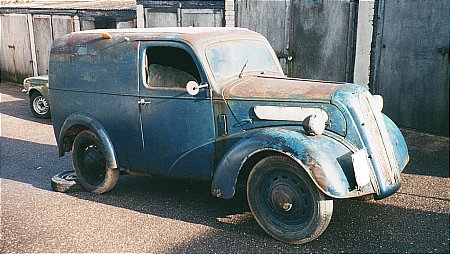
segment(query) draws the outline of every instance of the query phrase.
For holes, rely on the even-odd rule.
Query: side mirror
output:
[[[194,96],[198,94],[200,89],[208,87],[208,84],[200,85],[195,81],[189,81],[186,86],[187,93],[188,92],[190,95]]]

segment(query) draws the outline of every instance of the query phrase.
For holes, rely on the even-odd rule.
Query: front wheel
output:
[[[247,183],[247,197],[250,208],[256,220],[265,231],[274,238],[288,243],[301,244],[309,242],[321,235],[328,225],[331,219],[333,207],[333,201],[326,198],[314,184],[306,172],[290,159],[282,156],[270,156],[257,163],[252,170],[249,175]]]
[[[74,141],[72,155],[75,171],[79,181],[83,188],[88,191],[96,194],[100,194],[111,190],[116,184],[120,175],[119,169],[115,168],[108,168],[106,164],[105,151],[101,142],[93,132],[89,130],[85,130],[77,135]]]
[[[50,118],[51,116],[50,110],[50,106],[47,100],[38,92],[34,92],[30,97],[30,107],[32,112],[37,118],[46,119]]]

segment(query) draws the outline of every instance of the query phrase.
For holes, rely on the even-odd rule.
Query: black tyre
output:
[[[52,177],[51,182],[51,186],[52,190],[59,192],[70,192],[82,190],[82,188],[77,179],[77,177],[74,171],[66,171],[58,174]]]
[[[38,118],[44,119],[48,119],[51,117],[50,108],[49,102],[38,92],[35,92],[31,94],[30,99],[30,108],[33,114]]]
[[[290,159],[282,156],[270,156],[257,163],[252,170],[249,175],[247,183],[247,197],[250,208],[255,218],[261,227],[270,235],[274,238],[286,242],[296,244],[301,244],[309,242],[321,235],[328,225],[331,219],[333,207],[333,201],[327,199],[323,193],[316,187],[306,172]]]
[[[96,194],[100,194],[111,190],[117,183],[120,173],[118,168],[109,168],[106,166],[105,151],[101,142],[91,130],[85,130],[78,134],[74,140],[72,154],[73,162],[76,174],[81,185],[86,190]]]

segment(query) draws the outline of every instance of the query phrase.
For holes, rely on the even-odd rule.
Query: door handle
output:
[[[144,100],[146,99],[140,99],[139,101],[138,99],[138,104],[141,106],[148,105],[152,103],[149,101]]]

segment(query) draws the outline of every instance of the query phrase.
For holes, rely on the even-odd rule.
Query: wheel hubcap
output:
[[[296,200],[295,193],[290,186],[288,186],[284,184],[279,184],[275,186],[274,185],[270,192],[271,194],[271,203],[281,211],[283,211],[287,212],[291,210],[293,205],[294,200]]]
[[[101,163],[98,155],[95,151],[91,150],[88,150],[85,156],[84,160],[84,164],[87,170],[94,170],[98,169]]]
[[[104,158],[102,153],[99,147],[95,145],[89,145],[85,150],[81,159],[81,161],[83,165],[84,172],[89,178],[95,182],[100,181],[102,181],[105,174],[105,169]]]
[[[49,108],[48,103],[42,96],[39,96],[35,98],[33,102],[33,107],[36,113],[43,115],[47,113]]]
[[[286,227],[293,228],[301,227],[308,223],[312,216],[314,208],[311,194],[305,184],[300,178],[289,172],[285,172],[276,170],[278,171],[267,174],[264,178],[264,183],[260,187],[261,192],[262,190],[261,203],[263,204],[266,215],[273,220],[277,221]]]

